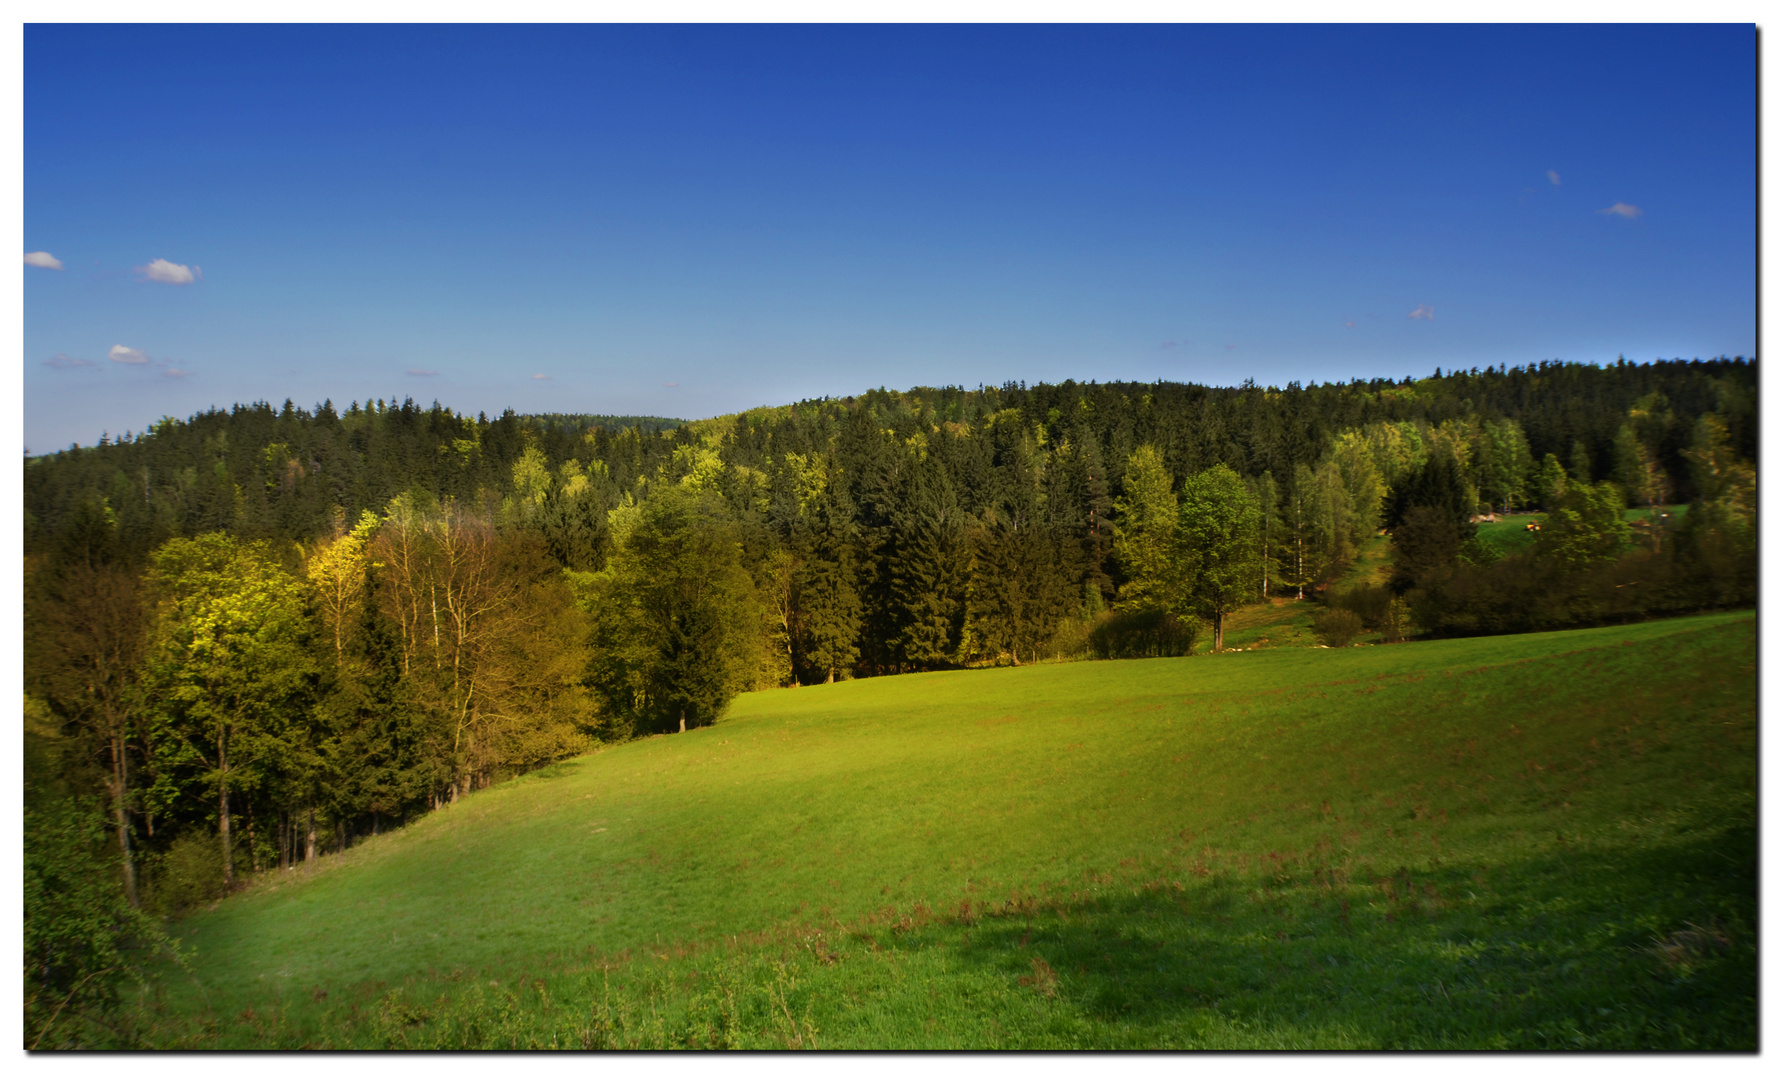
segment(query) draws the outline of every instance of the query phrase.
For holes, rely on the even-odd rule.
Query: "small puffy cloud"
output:
[[[134,268],[145,280],[174,285],[189,285],[202,276],[201,269],[171,262],[165,259],[156,258],[151,263]]]
[[[438,375],[437,371],[419,368],[411,368],[406,370],[406,374],[416,377],[433,377]]]
[[[63,353],[58,353],[44,361],[45,365],[54,368],[63,369],[93,366],[91,361],[84,359],[67,356]]]
[[[1546,174],[1550,182],[1554,186],[1560,186],[1562,181],[1560,176],[1555,170],[1549,169]]]
[[[1632,219],[1642,215],[1642,210],[1637,206],[1621,202],[1617,202],[1611,206],[1597,211],[1601,214],[1617,216],[1627,219]]]
[[[24,254],[23,261],[25,265],[61,271],[64,267],[62,262],[46,251],[37,251]]]
[[[1434,321],[1434,309],[1432,305],[1426,304],[1420,304],[1417,308],[1408,314],[1407,318],[1411,320],[1417,320]]]
[[[171,367],[166,367],[163,372],[166,377],[173,378],[183,378],[188,376],[190,372],[182,369]]]
[[[670,381],[672,382],[666,382],[662,385],[666,388],[675,388],[679,386],[678,382]]]
[[[149,363],[149,358],[147,354],[140,350],[117,343],[108,350],[108,356],[112,361],[123,364],[142,365]]]
[[[534,380],[549,381],[552,377],[543,373],[535,373],[530,377]]]

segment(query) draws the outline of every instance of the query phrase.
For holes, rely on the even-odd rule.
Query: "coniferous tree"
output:
[[[840,500],[846,496],[833,482],[827,483],[801,524],[798,540],[802,554],[794,577],[799,609],[798,641],[804,668],[814,673],[821,673],[823,683],[833,682],[838,675],[851,672],[858,658],[862,619],[853,523],[845,505]]]
[[[927,670],[957,664],[964,629],[966,584],[970,570],[969,536],[965,516],[944,473],[931,467],[911,470],[912,481],[904,507],[894,513],[885,560],[889,605],[897,635],[889,644],[889,658],[898,670]]]
[[[716,722],[736,693],[747,687],[759,666],[759,640],[753,632],[762,622],[753,584],[742,566],[736,524],[718,496],[677,484],[661,487],[640,506],[636,524],[628,532],[595,598],[596,646],[590,681],[608,715],[638,734],[679,731]]]

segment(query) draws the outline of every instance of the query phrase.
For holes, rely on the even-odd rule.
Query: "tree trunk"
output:
[[[246,834],[250,849],[250,865],[253,873],[258,874],[261,868],[258,859],[259,855],[256,841],[255,818],[252,812],[251,798],[245,802],[243,810],[246,823]]]
[[[127,751],[121,732],[116,734],[111,741],[114,782],[114,816],[122,863],[123,876],[127,900],[133,908],[139,907],[136,873],[130,842],[126,805],[128,790]]]
[[[1215,610],[1215,633],[1214,652],[1223,651],[1223,624],[1224,612]]]
[[[1297,535],[1296,540],[1296,563],[1297,599],[1304,600],[1304,567],[1302,546],[1304,541]]]
[[[307,811],[307,830],[305,850],[305,861],[306,871],[312,869],[312,864],[316,855],[316,835],[314,806],[310,806]]]
[[[685,709],[683,708],[680,713],[679,731],[682,733],[686,732]]]
[[[835,669],[832,665],[827,672],[825,682],[826,685],[831,684],[835,681]]]
[[[223,860],[223,876],[226,889],[233,884],[234,879],[228,792],[227,788],[228,772],[226,752],[226,740],[220,736],[218,741],[219,783],[219,831]]]

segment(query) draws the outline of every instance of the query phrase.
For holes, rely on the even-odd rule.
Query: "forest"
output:
[[[1600,625],[1756,603],[1757,361],[1727,358],[1599,366],[1556,363],[1309,386],[1080,383],[877,390],[687,422],[647,417],[467,415],[410,401],[236,405],[24,460],[27,1035],[67,1015],[102,1016],[135,947],[166,939],[161,922],[261,874],[291,870],[504,779],[608,744],[712,725],[741,691],[938,669],[1218,651],[1231,613],[1271,597],[1309,600],[1397,640]],[[1546,516],[1533,546],[1506,552],[1475,533],[1481,517],[1533,507]],[[1391,582],[1347,591],[1333,585],[1367,541],[1391,536]]]

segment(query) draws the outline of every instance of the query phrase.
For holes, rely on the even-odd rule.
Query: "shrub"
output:
[[[206,833],[194,831],[179,836],[157,862],[150,902],[155,912],[173,918],[223,895],[222,859],[218,839]]]
[[[1341,592],[1335,591],[1328,593],[1325,602],[1329,608],[1348,610],[1359,616],[1363,626],[1369,629],[1381,629],[1386,624],[1395,594],[1387,585],[1362,584]]]
[[[1392,597],[1378,626],[1383,642],[1401,642],[1412,636],[1414,629],[1409,605],[1402,597]]]
[[[1100,659],[1135,658],[1190,655],[1199,627],[1194,619],[1182,619],[1168,612],[1153,608],[1104,613],[1090,632],[1089,645],[1093,654]]]
[[[115,1024],[119,982],[140,975],[139,957],[144,948],[168,948],[171,944],[153,921],[127,903],[108,840],[104,816],[98,806],[67,798],[27,805],[24,814],[24,1002],[25,1046],[29,1049],[60,1049],[130,1042],[130,1035]]]
[[[1314,615],[1312,626],[1315,634],[1325,645],[1336,648],[1348,645],[1363,629],[1362,618],[1354,612],[1341,608],[1329,608]]]

